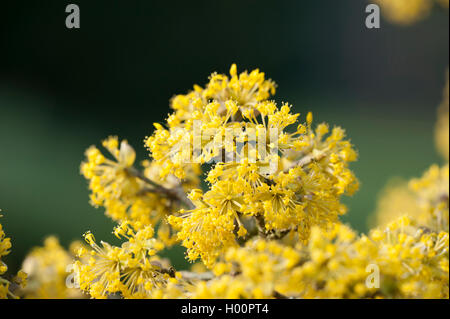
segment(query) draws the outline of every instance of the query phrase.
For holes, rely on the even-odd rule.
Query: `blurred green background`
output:
[[[374,210],[378,193],[391,176],[411,177],[420,175],[432,162],[442,163],[434,148],[433,133],[437,106],[441,100],[448,60],[448,11],[436,7],[429,18],[409,27],[395,26],[382,19],[381,29],[365,29],[365,1],[356,0],[327,1],[228,1],[219,2],[173,1],[74,1],[81,9],[81,30],[65,29],[66,1],[9,1],[0,5],[0,207],[4,216],[0,221],[13,244],[13,250],[7,261],[12,270],[17,269],[26,253],[50,234],[56,234],[65,245],[90,229],[99,240],[114,241],[111,232],[113,224],[101,211],[89,206],[87,184],[78,172],[85,148],[112,134],[125,138],[137,149],[140,160],[148,156],[143,146],[143,138],[152,132],[152,122],[164,120],[169,112],[168,102],[172,95],[189,91],[194,83],[205,84],[211,71],[228,72],[231,63],[237,63],[239,70],[260,68],[279,85],[275,100],[292,102],[297,113],[313,111],[315,120],[345,127],[361,158],[352,166],[361,182],[361,190],[351,198],[345,199],[350,212],[343,218],[360,232],[367,231],[367,218]],[[185,267],[180,248],[173,262],[176,267]]]

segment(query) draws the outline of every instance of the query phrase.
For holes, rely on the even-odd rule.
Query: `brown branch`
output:
[[[255,214],[256,225],[258,230],[258,234],[263,237],[265,238],[267,233],[265,227],[265,222],[264,218],[261,214],[257,214],[256,216]]]
[[[195,207],[194,205],[186,195],[181,186],[181,185],[171,189],[165,187],[151,180],[145,176],[142,172],[138,170],[133,167],[126,168],[126,170],[129,174],[137,178],[150,185],[150,188],[145,188],[144,191],[158,193],[178,201],[182,203],[189,209],[194,209]]]
[[[274,290],[272,294],[272,296],[276,299],[289,299],[288,297]]]
[[[299,166],[299,167],[303,167],[311,163],[316,161],[320,161],[322,159],[326,156],[326,150],[328,149],[324,149],[317,154],[309,154],[303,157],[296,161],[285,170],[286,171],[287,171],[292,168]]]
[[[270,240],[274,240],[281,239],[287,235],[290,231],[298,229],[297,228],[297,227],[280,230],[277,231],[271,230],[270,231],[266,230],[264,217],[260,214],[255,215],[257,230],[258,228],[258,234],[262,237]]]

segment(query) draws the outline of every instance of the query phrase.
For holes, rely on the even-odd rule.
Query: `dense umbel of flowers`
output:
[[[349,227],[338,223],[326,231],[317,227],[313,228],[310,240],[307,246],[297,245],[291,247],[275,242],[260,239],[248,242],[246,247],[229,249],[224,260],[231,262],[230,266],[217,267],[219,272],[225,270],[225,273],[209,281],[198,284],[190,296],[194,298],[361,298],[448,298],[448,232],[429,233],[418,227],[407,217],[401,217],[383,230],[375,229],[367,236],[358,237]]]
[[[406,217],[402,217],[390,224],[384,229],[377,229],[370,232],[369,236],[363,236],[355,239],[349,230],[338,226],[337,232],[317,233],[313,234],[309,246],[311,257],[301,268],[299,272],[302,296],[307,297],[333,297],[356,298],[376,297],[399,298],[432,298],[441,297],[448,298],[448,232],[433,233],[416,226]],[[374,277],[368,277],[367,272],[373,272]]]
[[[136,155],[134,150],[125,140],[120,143],[117,137],[109,137],[101,143],[113,158],[105,157],[97,147],[91,146],[86,152],[86,161],[81,164],[81,172],[89,181],[89,187],[92,192],[91,197],[91,203],[96,206],[102,206],[106,209],[105,214],[120,223],[126,221],[132,223],[134,227],[138,228],[160,222],[167,214],[180,208],[174,189],[179,189],[184,192],[198,186],[199,180],[196,174],[198,170],[198,166],[191,166],[187,173],[186,178],[181,181],[174,176],[169,174],[162,182],[159,176],[160,167],[154,162],[142,161],[143,171],[139,171],[133,167]],[[164,222],[159,227],[160,237],[168,244],[173,242],[169,226]]]
[[[58,239],[53,236],[46,238],[42,247],[35,247],[26,257],[22,265],[22,269],[27,275],[27,285],[21,290],[21,297],[31,299],[65,299],[80,298],[84,297],[79,289],[73,289],[75,285],[73,273],[73,262],[75,257],[75,253],[84,245],[80,242],[73,242],[70,246],[69,251],[65,250],[60,244]]]
[[[298,122],[299,114],[291,114],[291,106],[284,104],[278,106],[269,98],[275,91],[275,84],[257,70],[238,74],[234,64],[228,76],[214,73],[205,87],[196,86],[188,94],[175,96],[170,103],[174,110],[164,125],[155,124],[156,131],[144,141],[151,152],[151,160],[143,162],[143,172],[134,168],[135,152],[127,142],[112,136],[102,143],[114,159],[106,159],[97,148],[91,147],[86,153],[87,160],[82,164],[81,172],[89,180],[93,204],[107,208],[105,213],[119,223],[113,233],[124,241],[120,247],[103,242],[98,245],[90,231],[84,235],[90,247],[79,246],[75,267],[75,281],[86,295],[95,298],[121,297],[128,298],[448,298],[448,166],[434,166],[421,178],[410,181],[407,196],[410,205],[390,215],[390,222],[361,236],[339,222],[338,217],[346,211],[339,197],[355,192],[359,184],[347,165],[358,156],[341,128],[320,124],[313,126],[312,114],[308,113],[304,122]],[[157,255],[176,240],[187,248],[187,260],[198,260],[210,270],[196,266],[190,271],[175,271],[168,261]],[[205,172],[207,185],[204,190],[199,189],[200,166]],[[158,224],[159,231],[155,234],[154,227]],[[257,147],[262,139],[264,147]]]
[[[434,3],[439,3],[442,7],[447,8],[449,7],[449,0],[375,0],[374,2],[380,5],[383,15],[389,20],[395,23],[403,25],[409,25],[414,23],[428,16],[433,8]]]
[[[13,285],[19,286],[16,288],[24,287],[26,284],[27,277],[25,272],[19,271],[17,275],[11,281],[3,277],[8,269],[7,265],[2,261],[2,257],[8,255],[12,246],[10,238],[6,237],[2,224],[0,224],[0,299],[9,298],[18,298],[11,289]]]
[[[82,290],[88,292],[93,298],[104,298],[112,294],[119,294],[126,298],[145,298],[153,289],[165,286],[169,281],[176,282],[179,275],[170,267],[165,266],[166,262],[158,257],[156,253],[164,248],[164,244],[160,240],[153,238],[154,232],[152,225],[146,226],[136,231],[128,222],[124,222],[113,230],[117,237],[128,239],[119,248],[102,241],[100,246],[96,243],[93,234],[89,232],[85,234],[85,238],[93,250],[81,247],[78,252],[79,260],[74,264],[76,273],[76,281]]]
[[[22,264],[29,277],[27,287],[24,271],[10,281],[5,278],[6,266],[1,258],[10,252],[11,244],[0,224],[0,297],[51,298],[387,298],[449,298],[449,264],[449,167],[433,165],[421,178],[392,185],[386,192],[376,218],[380,225],[365,235],[359,235],[337,218],[347,211],[340,201],[342,195],[350,195],[358,189],[358,182],[348,166],[357,156],[343,129],[322,124],[314,125],[311,112],[301,122],[299,114],[291,114],[291,106],[285,103],[279,106],[269,98],[275,93],[275,84],[257,70],[238,74],[234,64],[229,76],[214,73],[204,88],[196,85],[188,94],[175,96],[170,103],[174,111],[163,125],[155,124],[155,132],[144,140],[152,158],[141,163],[142,169],[135,168],[135,150],[126,142],[112,136],[101,143],[110,155],[106,156],[94,145],[86,151],[86,159],[81,166],[81,172],[88,181],[92,205],[103,207],[106,215],[118,223],[112,233],[123,242],[118,246],[96,241],[91,231],[84,234],[87,245],[76,241],[66,251],[54,236],[47,238],[42,246],[32,250]],[[188,271],[176,271],[161,253],[176,242],[186,247],[186,259],[198,262]],[[202,191],[200,179],[203,173],[206,182]],[[448,131],[441,134],[439,138],[448,138]]]
[[[299,122],[299,114],[291,114],[291,106],[285,103],[280,106],[268,98],[275,93],[275,84],[257,70],[238,74],[234,64],[230,70],[230,76],[213,73],[205,88],[195,85],[194,90],[185,95],[178,95],[173,98],[171,105],[174,110],[164,126],[157,124],[155,133],[146,139],[146,143],[154,160],[161,168],[161,179],[170,171],[183,180],[192,162],[200,164],[212,163],[206,179],[210,186],[207,191],[195,189],[188,195],[195,207],[169,216],[169,223],[179,230],[178,237],[188,249],[188,258],[193,261],[200,257],[209,268],[229,248],[238,245],[238,240],[257,232],[270,237],[278,237],[281,233],[296,232],[302,241],[308,238],[311,226],[316,225],[325,226],[336,221],[340,215],[347,211],[340,201],[342,194],[352,194],[358,187],[358,182],[348,167],[349,162],[356,160],[357,155],[350,142],[346,140],[344,129],[337,127],[331,129],[324,122],[313,129],[311,112],[307,116],[305,122]],[[290,125],[294,129],[289,133]]]
[[[407,183],[403,182],[388,185],[383,192],[379,200],[377,210],[375,214],[375,224],[381,225],[385,225],[397,217],[406,214],[418,220],[422,225],[434,230],[444,230],[448,231],[449,227],[449,165],[447,164],[441,168],[437,165],[433,165],[426,171],[422,177],[413,179]]]

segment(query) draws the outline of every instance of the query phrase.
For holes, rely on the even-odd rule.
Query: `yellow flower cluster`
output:
[[[398,279],[395,274],[391,275],[392,287],[390,297],[438,298],[448,298],[448,262],[449,200],[449,163],[443,166],[433,165],[419,178],[412,179],[408,183],[402,182],[388,185],[380,198],[377,211],[375,215],[376,223],[381,226],[388,225],[386,234],[375,230],[371,234],[371,239],[382,238],[380,242],[396,244],[396,249],[385,245],[378,249],[378,254],[384,250],[389,250],[408,257],[408,261],[402,260],[404,266],[412,269],[409,273],[410,277],[403,276]],[[448,162],[448,141],[449,137],[448,124],[448,78],[444,95],[444,100],[439,109],[439,115],[436,127],[436,146]],[[411,249],[420,246],[420,255],[414,254],[410,255],[399,250],[402,243],[411,243]],[[399,222],[394,222],[402,214],[410,216],[419,225],[414,227],[404,218],[401,228]],[[389,265],[392,269],[396,267],[400,269],[400,265]],[[397,241],[393,241],[392,233],[396,236]],[[409,278],[410,281],[403,282],[403,278]],[[428,283],[425,278],[432,278]],[[399,257],[390,256],[394,259]]]
[[[325,226],[334,221],[347,210],[340,202],[341,195],[353,193],[358,187],[358,182],[348,167],[348,163],[356,160],[357,155],[350,142],[345,139],[345,131],[338,127],[331,129],[324,123],[317,125],[316,129],[312,128],[312,113],[307,114],[306,123],[298,123],[299,114],[292,114],[288,103],[279,107],[268,98],[275,93],[275,84],[258,70],[237,74],[236,64],[231,66],[230,76],[213,73],[204,89],[195,84],[194,90],[185,95],[173,97],[171,105],[175,112],[167,119],[166,128],[159,124],[155,124],[156,130],[146,141],[152,157],[161,168],[162,179],[171,171],[179,178],[185,178],[187,169],[194,163],[210,164],[206,179],[210,184],[209,190],[205,192],[195,188],[189,195],[196,208],[180,211],[178,216],[171,215],[168,222],[179,230],[178,237],[188,249],[188,259],[192,261],[200,258],[208,267],[212,267],[216,259],[229,248],[237,245],[237,240],[258,231],[265,236],[276,237],[291,231],[297,233],[302,240],[307,240],[312,225]],[[289,126],[297,124],[293,132],[288,132]]]
[[[112,136],[102,143],[113,159],[107,159],[95,146],[88,149],[81,171],[88,180],[93,204],[105,207],[107,215],[119,223],[113,233],[126,241],[119,247],[102,242],[99,246],[90,232],[84,235],[91,248],[78,245],[77,259],[74,264],[76,285],[91,298],[422,298],[448,298],[448,193],[448,165],[441,168],[434,166],[421,178],[394,186],[380,207],[383,225],[366,235],[358,235],[347,226],[340,223],[338,217],[346,212],[346,208],[340,201],[342,195],[351,195],[358,189],[358,183],[348,164],[356,160],[357,154],[340,127],[331,128],[324,123],[313,126],[313,115],[308,113],[304,122],[298,122],[299,114],[292,114],[289,104],[278,105],[269,99],[275,92],[275,84],[257,70],[238,74],[234,64],[228,75],[214,73],[204,88],[197,85],[188,94],[175,96],[170,103],[174,111],[163,125],[155,124],[156,131],[144,141],[151,154],[151,160],[143,162],[143,172],[134,168],[135,152],[127,142]],[[176,272],[158,253],[178,239],[187,250],[186,256],[189,261],[202,260],[190,271]],[[204,190],[199,189],[201,170],[205,172],[207,185]],[[68,254],[53,252],[62,261]],[[155,237],[154,225],[159,226]]]
[[[430,13],[433,6],[434,2],[438,2],[442,7],[447,8],[449,7],[449,0],[374,0],[381,8],[382,13],[386,16],[387,19],[395,23],[403,25],[409,25],[414,23],[428,16]]]
[[[9,254],[11,246],[11,243],[10,238],[7,238],[4,232],[1,223],[0,225],[0,276],[4,274],[7,270],[8,269],[6,264],[1,260],[1,256],[2,257]],[[0,298],[4,299],[5,298],[6,298],[9,291],[9,287],[10,283],[4,279],[0,277]]]
[[[281,244],[274,240],[257,239],[247,242],[246,247],[233,248],[229,249],[225,255],[224,262],[216,264],[214,271],[217,277],[209,281],[203,281],[198,283],[194,288],[190,295],[191,298],[224,298],[228,299],[245,298],[275,298],[285,294],[294,294],[297,292],[296,283],[292,281],[292,273],[299,265],[302,261],[301,252],[291,247]]]
[[[449,227],[449,165],[447,164],[441,168],[436,165],[432,165],[422,177],[413,179],[407,183],[403,182],[397,183],[392,182],[386,186],[379,200],[377,210],[375,214],[375,225],[384,226],[398,217],[405,214],[414,218],[424,226],[435,231],[443,230],[448,231]]]
[[[184,191],[197,186],[199,182],[194,165],[188,173],[188,178],[181,181],[172,175],[167,176],[163,182],[159,176],[160,167],[154,162],[146,161],[142,163],[144,169],[142,173],[133,167],[136,155],[134,149],[124,140],[119,144],[118,137],[110,137],[101,143],[108,151],[112,158],[106,158],[96,146],[91,146],[86,152],[86,161],[81,164],[81,172],[89,182],[89,187],[92,192],[91,197],[91,203],[96,206],[102,206],[106,209],[105,214],[118,223],[126,221],[132,223],[134,227],[139,228],[148,225],[155,225],[161,222],[159,229],[161,239],[165,240],[165,244],[172,244],[173,240],[169,226],[164,221],[164,217],[169,213],[180,208],[179,203],[174,194],[166,191],[176,188],[180,188]]]
[[[56,237],[51,236],[46,238],[42,247],[35,247],[26,257],[22,265],[22,269],[28,276],[28,282],[26,287],[22,289],[21,294],[24,298],[31,299],[65,299],[82,298],[83,296],[79,290],[75,288],[73,280],[73,268],[72,264],[75,257],[75,252],[83,245],[79,242],[72,242],[68,252],[63,248]]]
[[[154,232],[152,226],[146,226],[136,231],[128,222],[124,222],[115,228],[114,232],[117,237],[128,239],[119,248],[102,241],[100,246],[96,243],[93,234],[89,232],[84,235],[85,239],[93,249],[88,249],[81,247],[78,252],[78,259],[74,264],[76,280],[81,290],[88,293],[92,298],[106,298],[115,294],[125,298],[147,298],[153,289],[165,286],[168,281],[176,282],[179,275],[155,254],[164,248],[164,244],[159,240],[153,238]]]
[[[367,236],[358,237],[349,227],[338,223],[327,231],[317,227],[313,228],[310,240],[307,246],[297,245],[290,247],[275,241],[266,241],[261,239],[247,243],[246,247],[229,249],[225,258],[230,264],[217,264],[215,268],[216,274],[225,273],[209,281],[198,283],[189,297],[196,298],[448,298],[448,232],[437,233],[427,232],[416,226],[405,216],[389,225],[384,231],[374,230]]]
[[[434,164],[420,179],[414,179],[409,182],[410,187],[417,195],[419,207],[423,210],[423,213],[418,217],[425,226],[435,231],[443,230],[448,231],[449,229],[449,166],[448,164],[441,168]]]
[[[412,222],[405,216],[388,225],[384,231],[379,229],[371,231],[369,236],[356,237],[355,233],[339,224],[333,232],[324,232],[320,230],[313,232],[308,248],[310,259],[300,268],[298,275],[299,289],[301,293],[300,297],[315,298],[448,298],[448,233],[444,232],[437,233],[427,232],[419,227],[413,226]]]
[[[8,255],[12,246],[11,243],[11,239],[7,237],[3,229],[2,223],[0,225],[0,299],[13,298],[19,298],[11,290],[11,284],[17,285],[22,288],[26,286],[27,282],[27,277],[26,273],[21,270],[13,279],[12,282],[2,277],[6,273],[8,269],[7,265],[2,261],[2,257]]]

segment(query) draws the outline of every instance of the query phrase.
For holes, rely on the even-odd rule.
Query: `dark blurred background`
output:
[[[89,206],[87,184],[78,172],[85,148],[112,134],[125,138],[135,147],[141,160],[148,156],[143,146],[143,138],[152,133],[152,122],[163,121],[169,112],[168,103],[172,95],[189,91],[194,83],[204,84],[212,71],[226,73],[232,63],[237,63],[239,70],[260,68],[279,85],[275,100],[292,102],[297,112],[313,111],[315,120],[343,126],[360,153],[359,161],[352,166],[361,182],[361,190],[346,201],[350,210],[344,219],[361,232],[367,230],[367,217],[374,209],[378,193],[391,176],[401,176],[407,178],[420,175],[433,162],[441,162],[432,142],[437,106],[441,100],[449,54],[449,26],[448,11],[436,6],[430,17],[410,27],[395,26],[382,19],[380,29],[365,29],[365,0],[298,1],[143,1],[76,1],[81,10],[81,29],[66,29],[65,24],[67,1],[7,1],[0,4],[0,207],[4,216],[0,221],[13,243],[13,250],[7,261],[12,269],[17,269],[26,253],[50,234],[56,234],[65,245],[90,229],[98,239],[111,241],[113,224],[102,211]],[[177,267],[184,267],[183,255],[179,254],[174,263]]]

